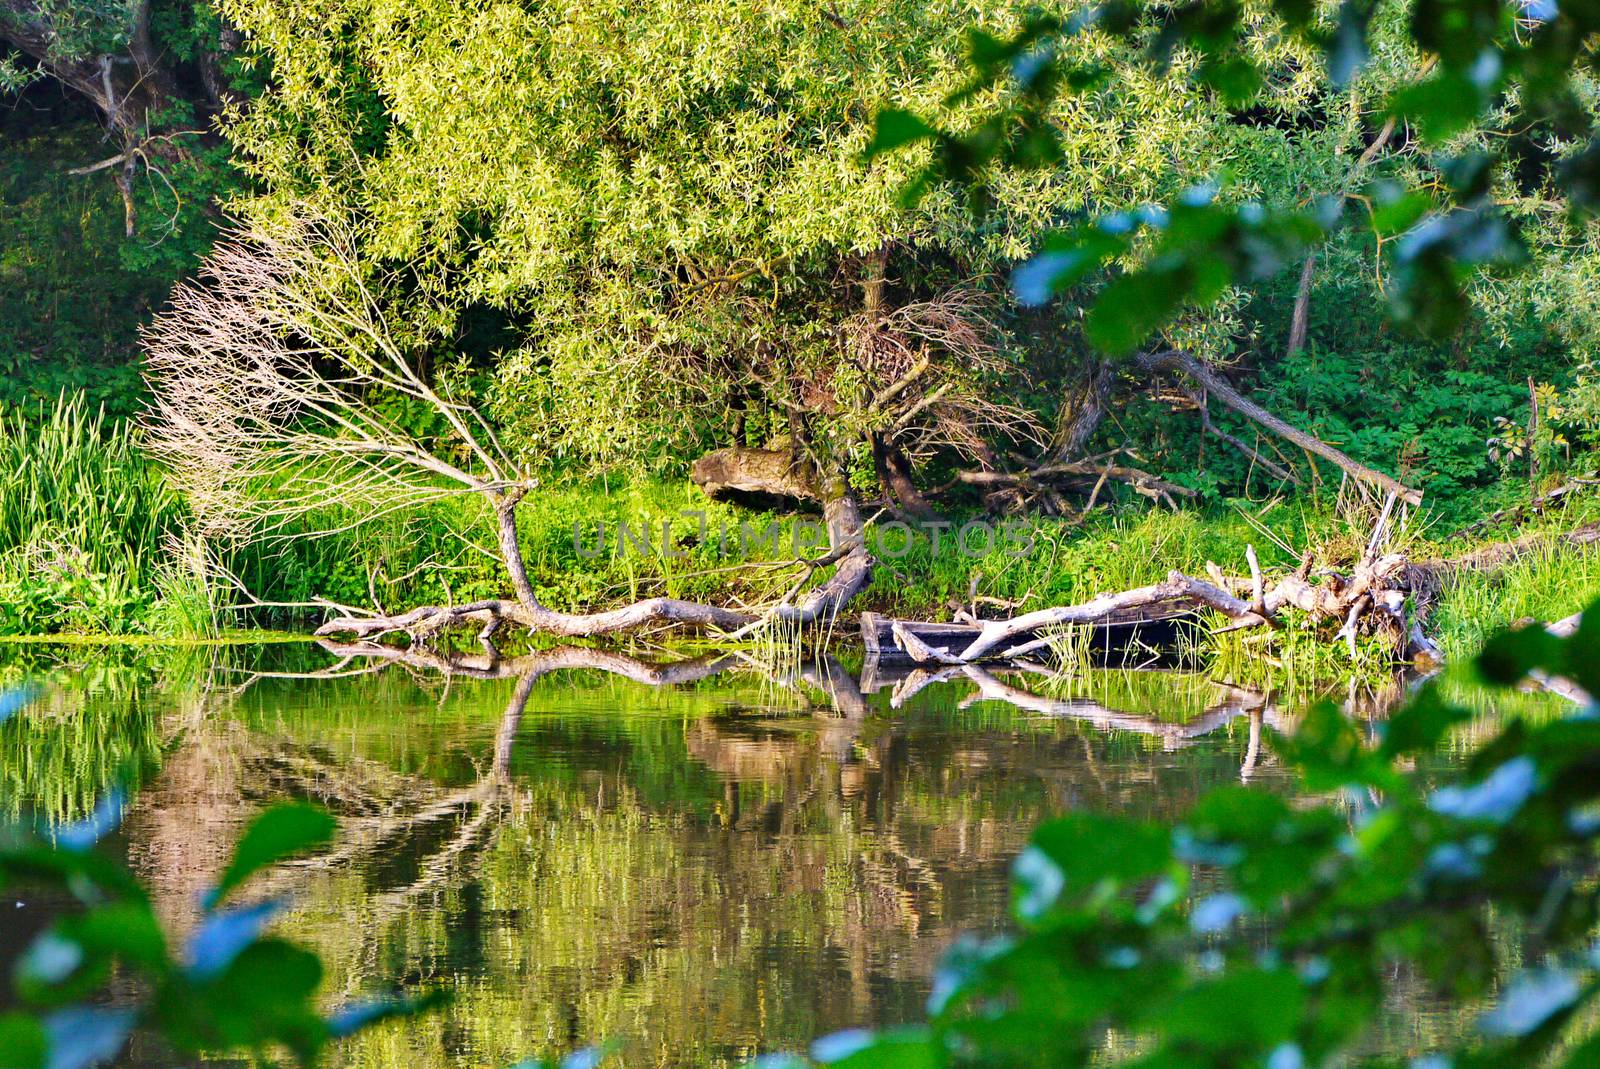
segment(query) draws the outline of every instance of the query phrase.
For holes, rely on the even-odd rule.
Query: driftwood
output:
[[[1443,654],[1426,633],[1426,615],[1440,587],[1457,573],[1501,568],[1532,549],[1552,545],[1580,548],[1600,545],[1600,521],[1557,535],[1532,535],[1510,542],[1486,546],[1454,557],[1411,561],[1402,554],[1383,552],[1399,496],[1390,494],[1359,557],[1347,571],[1313,570],[1309,553],[1294,571],[1268,583],[1251,545],[1244,549],[1250,577],[1228,577],[1208,561],[1208,580],[1173,571],[1161,582],[1124,591],[1101,594],[1081,604],[1051,607],[1006,619],[948,624],[898,620],[865,613],[861,631],[870,659],[888,664],[908,662],[929,668],[956,669],[985,662],[1014,662],[1054,643],[1060,628],[1091,628],[1097,645],[1111,646],[1117,634],[1197,618],[1197,613],[1214,612],[1228,619],[1227,630],[1279,626],[1285,609],[1303,611],[1313,623],[1338,623],[1333,638],[1345,641],[1354,658],[1361,633],[1389,634],[1399,659],[1430,667],[1444,662]],[[1587,700],[1569,681],[1534,677],[1539,685],[1577,701]],[[1571,631],[1576,616],[1549,626],[1557,635]]]
[[[801,578],[779,602],[763,612],[748,612],[666,597],[647,598],[617,609],[576,615],[549,609],[539,602],[528,578],[517,534],[514,511],[520,494],[498,509],[500,554],[511,577],[516,599],[486,599],[455,606],[424,606],[399,615],[337,616],[316,629],[317,636],[349,634],[363,640],[402,632],[415,641],[426,641],[448,629],[477,625],[482,640],[488,640],[506,623],[539,633],[570,637],[598,636],[662,624],[739,634],[773,620],[801,626],[830,621],[870,582],[873,560],[865,548],[862,519],[854,497],[840,490],[822,504],[831,551],[819,560],[795,562],[805,570]],[[791,496],[824,494],[821,482],[798,473],[787,456],[764,450],[722,450],[696,465],[695,475],[707,481],[708,493],[740,492]],[[813,573],[825,566],[834,566],[834,573],[818,587],[805,589]],[[739,454],[755,455],[756,464],[740,467]]]
[[[1245,547],[1250,579],[1227,579],[1212,565],[1209,581],[1173,571],[1161,582],[1120,592],[1104,593],[1078,605],[1050,607],[1007,619],[984,622],[975,630],[929,630],[929,625],[872,618],[869,645],[885,646],[882,636],[886,627],[896,650],[917,664],[966,665],[989,661],[1010,661],[1030,654],[1054,642],[1053,632],[1064,627],[1107,628],[1130,622],[1168,620],[1186,613],[1212,611],[1228,618],[1233,628],[1279,626],[1279,615],[1289,607],[1307,613],[1313,621],[1338,621],[1337,637],[1346,640],[1353,658],[1361,630],[1383,630],[1394,636],[1396,647],[1407,659],[1441,660],[1437,646],[1426,636],[1419,619],[1408,619],[1404,608],[1418,574],[1400,554],[1381,554],[1398,496],[1389,495],[1364,550],[1348,574],[1326,571],[1313,578],[1309,554],[1296,570],[1268,586],[1252,547]]]

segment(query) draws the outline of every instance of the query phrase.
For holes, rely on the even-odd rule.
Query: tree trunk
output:
[[[1333,447],[1285,422],[1241,394],[1219,375],[1186,353],[1174,349],[1140,356],[1138,364],[1147,371],[1178,370],[1230,408],[1303,449],[1329,461],[1357,480],[1377,487],[1413,505],[1421,504],[1422,492],[1403,485],[1392,477],[1365,466]]]
[[[873,434],[872,439],[874,465],[880,484],[906,518],[917,520],[937,520],[940,516],[918,489],[911,476],[909,462],[902,451],[879,434]]]
[[[494,496],[498,543],[517,600],[485,599],[457,606],[425,606],[397,615],[343,616],[330,619],[314,632],[319,636],[351,634],[362,640],[403,632],[415,643],[426,642],[446,629],[477,625],[485,643],[507,622],[534,632],[571,637],[611,634],[659,624],[741,633],[761,623],[776,620],[802,625],[831,622],[848,602],[871,581],[872,559],[865,549],[863,523],[857,503],[842,474],[820,481],[786,454],[768,450],[728,449],[704,457],[694,467],[708,493],[732,490],[770,494],[781,491],[822,501],[831,552],[817,562],[795,562],[806,567],[806,574],[792,592],[765,614],[759,615],[667,597],[648,598],[620,608],[592,613],[564,613],[541,605],[528,577],[516,525],[516,510],[525,488]],[[800,596],[801,589],[816,569],[832,565],[836,571],[821,585]]]
[[[1109,362],[1091,358],[1086,364],[1084,378],[1077,384],[1063,404],[1051,445],[1051,456],[1058,461],[1072,461],[1081,457],[1104,417],[1114,378],[1114,370]]]

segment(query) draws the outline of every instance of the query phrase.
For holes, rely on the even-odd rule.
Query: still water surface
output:
[[[996,930],[1006,919],[1009,864],[1041,819],[1086,807],[1159,820],[1180,813],[1204,789],[1244,779],[1270,790],[1291,789],[1260,734],[1294,719],[1267,697],[1183,673],[1099,671],[1064,679],[1026,672],[905,678],[826,660],[764,671],[738,659],[678,661],[665,670],[584,651],[466,662],[450,675],[427,666],[341,661],[314,647],[267,647],[136,654],[92,650],[0,649],[0,678],[42,681],[42,700],[0,729],[0,793],[13,817],[73,818],[129,766],[140,782],[119,839],[170,924],[185,929],[245,819],[274,799],[314,799],[339,815],[342,838],[330,853],[268,873],[254,891],[292,894],[297,907],[283,928],[324,954],[330,1003],[397,985],[445,985],[456,997],[441,1014],[384,1028],[340,1049],[334,1064],[364,1068],[500,1066],[609,1039],[620,1042],[628,1066],[722,1066],[843,1028],[908,1020],[919,1013],[938,952],[959,932]],[[51,902],[8,899],[0,956],[12,957],[50,916]],[[1401,996],[1388,1046],[1423,1050],[1443,1023]],[[128,1065],[166,1064],[147,1043],[134,1049]]]

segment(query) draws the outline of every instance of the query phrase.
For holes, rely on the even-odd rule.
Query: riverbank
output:
[[[1204,575],[1208,560],[1238,574],[1246,545],[1253,546],[1267,572],[1291,570],[1306,552],[1330,558],[1361,542],[1365,532],[1331,508],[1301,499],[1269,502],[1230,502],[1176,511],[1125,506],[1099,510],[1079,522],[1053,519],[1007,521],[975,515],[913,529],[882,515],[868,525],[868,542],[880,551],[874,580],[849,609],[940,621],[963,609],[985,619],[1087,600],[1097,594],[1156,582],[1173,569]],[[123,599],[128,611],[108,626],[106,606],[74,605],[95,577],[66,576],[50,629],[13,613],[10,639],[57,641],[283,641],[305,635],[332,605],[379,605],[392,612],[417,604],[462,601],[505,594],[497,565],[472,531],[485,520],[476,501],[365,531],[191,558],[187,586],[173,584]],[[593,610],[656,595],[745,606],[775,600],[796,580],[795,558],[820,555],[817,517],[756,512],[706,500],[692,484],[660,481],[621,486],[553,488],[525,507],[520,530],[535,591],[547,605]],[[1482,547],[1519,540],[1526,545],[1490,570],[1461,570],[1442,585],[1432,610],[1432,634],[1450,656],[1460,655],[1494,630],[1527,616],[1552,620],[1576,611],[1600,591],[1600,552],[1563,543],[1558,535],[1600,517],[1600,502],[1591,495],[1571,497],[1561,506],[1520,524],[1508,523],[1456,537],[1425,512],[1409,518],[1395,538],[1412,560],[1462,556]],[[1238,645],[1221,639],[1201,653],[1296,664],[1319,675],[1349,670],[1341,648],[1305,643],[1293,628]],[[174,618],[202,623],[187,630],[169,626]],[[197,607],[178,612],[172,601],[186,597]],[[842,627],[833,637],[850,639],[854,628]],[[235,583],[255,592],[253,607]]]

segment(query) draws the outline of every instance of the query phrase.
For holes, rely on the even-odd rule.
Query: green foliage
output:
[[[183,506],[140,452],[130,425],[108,421],[104,410],[92,410],[81,394],[49,408],[38,406],[29,417],[21,413],[0,414],[0,634],[17,634],[53,630],[126,631],[148,612],[155,599],[155,578],[169,540],[182,528]]]
[[[331,817],[303,805],[268,808],[246,829],[222,882],[210,893],[205,913],[182,947],[173,946],[147,894],[128,871],[92,848],[120,820],[123,798],[113,791],[83,823],[56,828],[52,841],[26,841],[0,850],[0,886],[10,889],[43,885],[72,898],[78,906],[37,936],[20,959],[13,980],[20,1008],[0,1018],[0,1064],[7,1069],[80,1069],[114,1060],[136,1028],[154,1033],[180,1056],[244,1054],[265,1061],[286,1049],[300,1065],[316,1065],[329,1042],[350,1036],[386,1018],[421,1011],[440,1001],[436,996],[352,1003],[325,1016],[316,1006],[324,968],[316,954],[267,932],[285,905],[276,898],[224,909],[217,902],[253,872],[277,860],[325,845],[333,830]],[[107,1009],[94,1000],[113,977],[138,980],[138,999]]]
[[[1057,168],[1067,158],[1049,121],[1062,99],[1096,90],[1104,77],[1085,77],[1084,41],[1101,35],[1123,40],[1234,105],[1258,104],[1278,71],[1262,53],[1262,36],[1288,33],[1324,62],[1329,88],[1378,95],[1389,118],[1415,123],[1428,147],[1441,150],[1425,193],[1385,178],[1368,183],[1361,210],[1348,220],[1346,193],[1360,176],[1350,171],[1344,188],[1292,207],[1246,196],[1215,202],[1204,185],[1135,218],[1120,212],[1056,233],[1014,277],[1019,298],[1041,304],[1101,270],[1132,262],[1097,294],[1088,317],[1089,339],[1113,355],[1131,351],[1188,308],[1206,309],[1231,286],[1253,283],[1350,224],[1393,242],[1388,294],[1395,317],[1434,337],[1446,337],[1467,321],[1478,279],[1529,261],[1523,228],[1542,229],[1539,212],[1504,208],[1508,186],[1531,202],[1549,201],[1542,215],[1579,217],[1596,207],[1594,172],[1600,149],[1571,147],[1592,130],[1592,80],[1586,53],[1600,29],[1600,21],[1589,7],[1532,6],[1499,2],[1317,5],[1295,0],[1273,2],[1270,19],[1234,0],[1198,0],[1175,9],[1117,1],[1062,17],[1038,17],[1005,39],[974,33],[967,52],[974,87],[1001,87],[1001,98],[974,127],[945,129],[894,108],[884,112],[872,149],[879,152],[922,140],[931,143],[934,163],[908,188],[915,194],[934,181],[955,181],[986,205],[996,172]],[[1155,232],[1153,241],[1135,242],[1139,224]],[[1429,55],[1426,67],[1409,62],[1414,49]]]
[[[32,106],[0,109],[0,136],[7,143],[0,155],[0,283],[7,297],[0,309],[0,413],[22,413],[31,418],[64,393],[88,392],[90,408],[104,407],[112,418],[128,418],[137,411],[144,388],[138,374],[137,328],[163,296],[175,273],[174,263],[165,263],[160,271],[131,270],[124,252],[144,260],[156,254],[144,248],[148,235],[133,243],[123,238],[123,212],[116,188],[104,175],[70,176],[61,172],[107,154],[100,127],[85,115],[51,125],[25,123]]]
[[[1392,717],[1375,743],[1331,703],[1318,706],[1274,746],[1313,790],[1342,792],[1343,801],[1299,807],[1259,789],[1225,788],[1208,795],[1170,829],[1103,815],[1074,814],[1043,825],[1014,865],[1014,933],[957,943],[937,971],[926,1024],[819,1039],[807,1059],[767,1058],[769,1065],[1078,1065],[1112,1054],[1114,1065],[1179,1066],[1393,1064],[1362,1052],[1396,968],[1412,971],[1453,1004],[1483,1007],[1476,1030],[1434,1054],[1442,1065],[1473,1066],[1590,1065],[1595,1045],[1592,1003],[1599,992],[1590,942],[1600,912],[1594,880],[1600,722],[1590,715],[1537,725],[1515,720],[1477,750],[1459,781],[1436,785],[1413,765],[1473,716],[1429,683]],[[1487,680],[1506,687],[1536,668],[1569,676],[1594,692],[1600,685],[1599,607],[1568,641],[1535,627],[1503,634],[1489,644],[1478,664]],[[1511,977],[1486,925],[1489,912],[1515,932]]]
[[[237,844],[233,858],[207,897],[206,906],[211,908],[254,873],[288,856],[309,848],[326,845],[332,838],[334,827],[333,819],[324,810],[303,804],[280,805],[266,812],[249,827]]]

